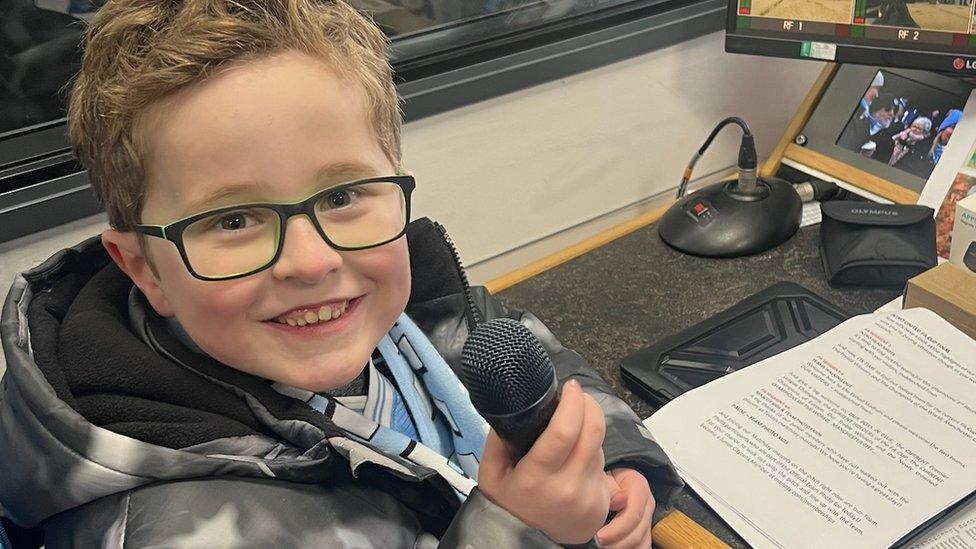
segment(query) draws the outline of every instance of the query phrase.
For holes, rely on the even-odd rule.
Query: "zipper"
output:
[[[1,523],[0,526],[0,548],[5,549],[12,549],[13,546],[8,537]]]
[[[463,291],[467,305],[467,309],[465,317],[468,324],[469,331],[474,330],[476,326],[482,323],[483,319],[480,312],[476,306],[471,290],[469,282],[459,254],[455,245],[445,227],[436,221],[431,221],[440,233],[448,247],[452,255],[463,287]]]

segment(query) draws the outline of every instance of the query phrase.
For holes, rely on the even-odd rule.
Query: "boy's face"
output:
[[[394,174],[394,168],[383,152],[368,120],[363,93],[357,85],[339,78],[329,66],[304,54],[285,52],[245,63],[183,91],[153,107],[141,123],[147,150],[148,191],[141,223],[164,225],[189,215],[219,207],[254,201],[289,202],[300,200],[327,186],[365,177]],[[172,242],[149,237],[146,244],[159,276],[148,270],[133,234],[108,231],[102,238],[112,253],[162,316],[176,316],[195,343],[214,358],[236,369],[312,391],[322,391],[347,383],[360,373],[380,338],[387,332],[406,305],[411,285],[406,238],[375,248],[351,252],[336,252],[319,236],[307,216],[290,217],[280,259],[268,269],[243,278],[216,282],[196,279],[187,270]],[[346,309],[339,319],[296,327],[280,322],[320,311],[322,304]]]

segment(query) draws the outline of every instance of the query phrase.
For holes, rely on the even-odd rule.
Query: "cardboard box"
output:
[[[903,308],[921,307],[931,310],[972,338],[976,339],[976,277],[953,263],[945,262],[909,280],[905,288]]]
[[[956,202],[950,249],[949,261],[967,271],[976,273],[976,193]]]

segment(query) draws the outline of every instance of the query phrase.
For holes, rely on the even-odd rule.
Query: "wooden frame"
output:
[[[773,152],[763,165],[760,172],[763,177],[773,176],[779,168],[785,158],[828,175],[850,185],[864,190],[897,203],[906,204],[915,204],[919,197],[919,193],[815,151],[797,145],[794,140],[806,125],[830,84],[836,75],[840,64],[828,63],[824,68],[808,94],[801,104]]]

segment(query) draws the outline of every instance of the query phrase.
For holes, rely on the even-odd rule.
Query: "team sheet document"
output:
[[[816,339],[681,395],[648,418],[644,424],[670,457],[685,480],[742,538],[755,547],[888,547],[976,491],[976,342],[930,311],[913,309],[854,317]],[[975,529],[976,511],[972,504],[911,545],[915,547],[956,547],[954,540],[969,539]]]

